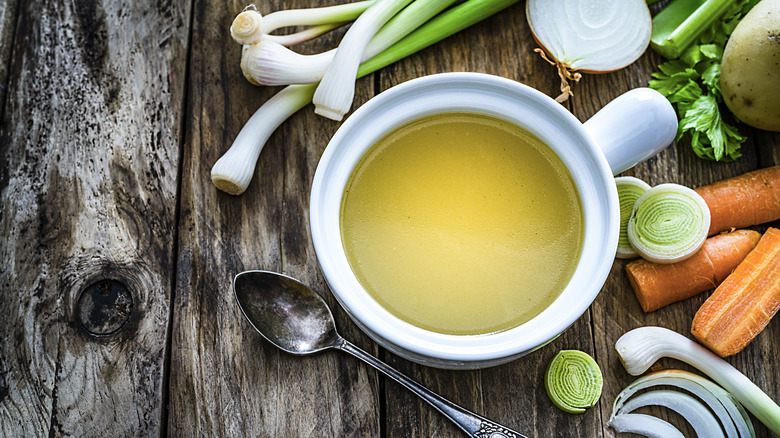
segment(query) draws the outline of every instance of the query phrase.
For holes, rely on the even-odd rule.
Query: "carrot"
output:
[[[750,343],[767,325],[780,307],[780,230],[770,227],[761,238],[757,245],[705,302],[694,317],[691,332],[699,341],[721,357],[726,357],[737,353]]]
[[[659,264],[640,259],[626,265],[626,271],[631,285],[644,312],[650,312],[672,303],[683,300],[715,287],[723,281],[742,260],[756,245],[760,237],[758,232],[750,230],[737,230],[732,232],[718,235],[708,238],[700,249],[691,257],[680,262],[669,264]]]
[[[727,230],[747,227],[780,219],[780,165],[750,172],[695,189],[704,199],[710,209],[711,221],[708,236]]]

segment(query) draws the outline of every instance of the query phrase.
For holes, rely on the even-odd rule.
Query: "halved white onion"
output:
[[[609,72],[623,68],[634,62],[644,53],[650,42],[652,24],[650,12],[644,0],[528,0],[526,4],[527,20],[536,41],[558,67],[564,93],[557,100],[565,100],[571,93],[566,80],[579,79],[571,72],[597,73]]]
[[[621,414],[611,417],[607,424],[619,433],[632,433],[650,438],[685,438],[683,434],[675,427],[664,420],[650,415],[630,413],[631,414]]]
[[[687,371],[673,369],[654,372],[641,377],[630,384],[617,395],[613,404],[612,416],[620,415],[625,409],[626,401],[641,390],[662,386],[668,386],[683,390],[694,395],[706,405],[718,419],[727,437],[732,438],[746,438],[755,437],[755,431],[747,413],[740,403],[727,391],[715,383],[699,375]]]
[[[699,401],[690,395],[680,392],[672,390],[654,390],[637,395],[628,401],[618,410],[618,414],[625,413],[630,413],[640,408],[647,406],[662,406],[670,409],[680,414],[693,428],[696,433],[697,437],[720,438],[724,438],[724,434],[718,421],[710,410]]]

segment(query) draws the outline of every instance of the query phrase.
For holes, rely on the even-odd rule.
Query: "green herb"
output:
[[[678,59],[668,61],[660,65],[658,71],[653,74],[649,85],[667,97],[676,108],[680,120],[677,139],[689,138],[694,151],[700,158],[718,161],[732,161],[741,156],[740,148],[745,139],[735,126],[725,121],[721,110],[723,101],[719,84],[721,63],[723,51],[728,38],[742,18],[758,0],[738,0],[732,4],[721,20],[702,31],[697,42],[684,51]]]

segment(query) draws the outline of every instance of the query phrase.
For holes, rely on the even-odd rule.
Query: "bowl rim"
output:
[[[612,173],[604,155],[576,117],[550,97],[520,82],[489,74],[465,72],[436,74],[413,79],[385,90],[357,109],[339,128],[325,149],[314,175],[310,203],[310,223],[312,239],[319,264],[334,296],[350,317],[375,340],[389,342],[396,350],[409,351],[414,356],[430,357],[443,362],[480,362],[521,355],[549,342],[573,324],[590,306],[600,291],[610,271],[616,250],[619,230],[619,203]],[[492,93],[489,98],[505,104],[510,101],[539,113],[534,118],[548,118],[554,129],[543,134],[554,138],[562,136],[582,146],[581,153],[586,159],[563,156],[556,148],[566,149],[574,146],[557,146],[553,148],[569,169],[578,187],[585,222],[583,247],[575,273],[564,290],[554,302],[533,319],[512,329],[481,335],[448,335],[419,328],[396,317],[376,302],[362,287],[350,268],[342,248],[338,212],[334,222],[334,192],[338,192],[336,211],[340,210],[341,199],[346,180],[359,160],[381,136],[404,123],[435,112],[465,111],[482,113],[501,112],[505,107],[494,108],[479,102],[461,100],[475,97],[474,93]],[[508,116],[502,113],[495,115],[515,123],[539,123],[519,121],[529,114]],[[459,95],[455,102],[445,102],[446,111],[436,104],[438,98],[454,95]],[[379,116],[390,117],[391,121],[377,122]],[[553,140],[542,138],[549,144]]]

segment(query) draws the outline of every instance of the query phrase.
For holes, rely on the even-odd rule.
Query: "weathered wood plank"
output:
[[[0,285],[2,289],[0,335],[5,340],[0,347],[0,436],[95,436],[109,431],[122,436],[147,436],[161,433],[165,350],[173,269],[173,241],[170,237],[175,217],[180,129],[188,28],[186,2],[54,2],[22,2],[9,77],[6,111],[0,130],[0,183],[2,206],[0,217]],[[81,289],[104,280],[116,280],[127,287],[112,290],[110,281],[82,296]]]
[[[9,62],[11,55],[13,35],[14,34],[18,8],[18,0],[5,0],[0,5],[0,120],[3,116],[3,111],[7,89],[8,69]]]
[[[261,155],[254,180],[245,194],[236,197],[217,191],[208,177],[212,165],[229,146],[251,113],[279,89],[249,85],[239,70],[240,46],[232,42],[227,31],[231,21],[247,4],[235,1],[217,5],[210,2],[195,2],[189,100],[183,170],[178,274],[171,363],[169,431],[176,436],[379,436],[379,388],[376,374],[352,358],[333,352],[302,358],[281,353],[254,332],[237,309],[231,288],[232,276],[245,269],[263,269],[283,272],[309,284],[331,303],[341,334],[368,350],[374,349],[338,308],[320,275],[309,235],[308,200],[314,170],[326,143],[338,125],[314,115],[311,106],[293,117],[272,136]],[[281,8],[312,7],[310,2],[273,1],[258,6],[263,14]],[[356,106],[370,96],[373,90],[371,78],[365,78],[358,85]],[[334,45],[337,34],[306,46],[307,51]]]

